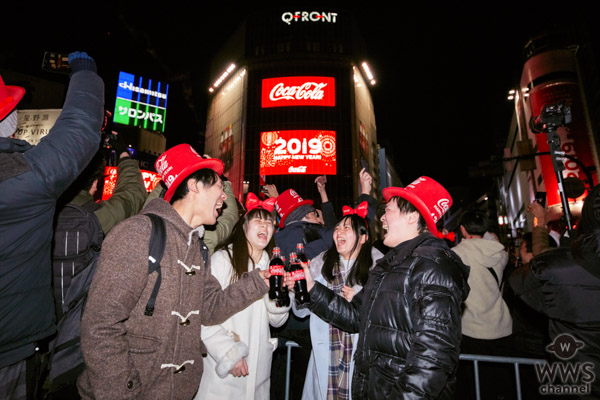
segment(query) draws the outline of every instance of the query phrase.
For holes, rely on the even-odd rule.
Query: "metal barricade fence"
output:
[[[510,364],[514,366],[517,399],[522,400],[522,395],[519,365],[527,365],[544,364],[548,361],[541,359],[523,358],[513,357],[493,356],[469,354],[460,354],[459,359],[465,361],[473,361],[474,365],[475,390],[477,400],[481,400],[479,376],[479,362],[486,362]],[[287,349],[286,372],[285,400],[289,400],[291,365],[291,350],[295,347],[300,347],[295,341],[287,341],[286,344]]]
[[[300,347],[296,342],[288,340],[286,343],[287,350],[286,369],[286,377],[285,396],[285,400],[289,400],[290,383],[291,367],[291,349],[294,347]]]
[[[548,361],[541,359],[524,358],[514,357],[493,356],[469,354],[460,354],[459,359],[465,361],[473,361],[474,365],[474,374],[476,398],[477,400],[481,400],[479,376],[479,362],[487,362],[509,364],[513,364],[515,376],[517,400],[522,400],[522,394],[519,365],[527,365],[544,364]]]

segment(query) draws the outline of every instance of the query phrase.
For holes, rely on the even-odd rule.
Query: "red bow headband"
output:
[[[257,196],[251,192],[247,194],[246,209],[249,211],[256,208],[262,208],[270,212],[272,212],[275,206],[276,198],[271,197],[263,201],[259,200]]]
[[[447,234],[443,234],[443,233],[438,231],[438,237],[442,239],[447,239],[451,241],[452,242],[454,242],[455,238],[455,234],[454,232],[450,232]]]
[[[363,201],[363,202],[359,204],[356,208],[353,208],[348,206],[344,206],[342,210],[344,216],[349,215],[357,215],[364,219],[367,216],[368,212],[368,205],[367,201]]]

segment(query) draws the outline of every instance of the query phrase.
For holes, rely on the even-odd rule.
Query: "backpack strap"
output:
[[[164,221],[160,216],[153,214],[147,214],[152,223],[152,227],[149,246],[148,267],[148,275],[155,271],[159,273],[152,292],[145,309],[144,315],[148,316],[152,316],[156,299],[161,283],[161,271],[160,262],[164,253],[166,238],[166,230]]]
[[[493,276],[499,287],[501,287],[501,284],[497,275],[494,269],[490,267],[487,268]]]

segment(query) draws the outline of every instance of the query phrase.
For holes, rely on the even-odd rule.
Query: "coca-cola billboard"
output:
[[[262,84],[262,108],[288,106],[320,106],[335,107],[335,79],[330,77],[306,76],[297,76],[295,77],[287,77],[263,79]]]
[[[336,175],[336,131],[308,130],[289,130],[287,131],[273,131],[261,133],[260,157],[259,175],[305,175],[309,174],[322,175]]]

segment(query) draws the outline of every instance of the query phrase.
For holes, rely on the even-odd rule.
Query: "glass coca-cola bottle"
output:
[[[276,300],[276,305],[281,307],[281,303],[284,301],[285,297],[283,281],[284,281],[284,263],[281,257],[279,247],[273,247],[273,255],[270,261],[269,266],[269,270],[270,276],[269,281],[270,285],[269,294],[269,298],[272,300]]]
[[[290,305],[290,300],[289,291],[287,285],[283,284],[283,297],[284,297],[283,301],[278,301],[277,304],[278,306],[289,307]],[[289,267],[286,263],[286,257],[282,256],[283,263],[285,272],[289,272]]]
[[[308,303],[310,300],[305,277],[304,270],[300,263],[297,253],[294,252],[290,254],[290,267],[289,267],[291,276],[294,281],[294,289],[296,304],[300,305]]]
[[[303,263],[308,262],[308,260],[304,252],[304,247],[303,243],[297,243],[296,250],[297,257],[299,262]]]

